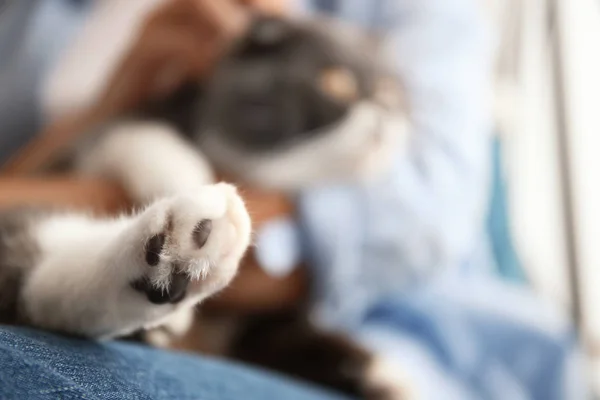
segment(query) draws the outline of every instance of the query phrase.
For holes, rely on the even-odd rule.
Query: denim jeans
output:
[[[113,342],[102,343],[62,337],[27,329],[8,327],[0,327],[0,399],[7,400],[48,399],[162,399],[243,400],[330,400],[343,398],[322,390],[259,370],[214,359],[164,351],[129,343]]]

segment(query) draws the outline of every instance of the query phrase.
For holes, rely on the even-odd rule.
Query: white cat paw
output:
[[[195,304],[226,286],[235,276],[240,261],[250,243],[251,231],[251,222],[243,202],[233,185],[222,184],[208,185],[191,194],[180,195],[158,201],[145,210],[138,218],[136,226],[139,230],[136,235],[143,238],[141,257],[143,268],[141,275],[130,283],[132,288],[146,296],[150,302],[157,305],[186,303]]]

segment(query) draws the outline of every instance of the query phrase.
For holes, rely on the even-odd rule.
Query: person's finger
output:
[[[187,0],[192,2],[197,13],[196,15],[201,16],[205,23],[210,23],[213,27],[217,28],[222,37],[227,39],[232,38],[242,33],[247,27],[249,23],[249,15],[237,2],[230,0]]]
[[[289,0],[238,0],[241,4],[245,6],[258,11],[262,13],[273,15],[285,15],[289,10]]]
[[[175,27],[185,24],[193,24],[199,32],[214,34],[224,38],[228,38],[239,34],[246,27],[248,18],[247,11],[236,2],[232,0],[171,0],[157,9],[148,17],[143,30],[153,29],[157,26],[167,25]]]

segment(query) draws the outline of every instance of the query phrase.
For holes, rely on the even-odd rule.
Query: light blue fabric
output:
[[[492,116],[491,112],[492,54],[495,43],[477,0],[340,0],[332,9],[330,0],[326,3],[336,16],[385,33],[396,64],[396,70],[405,84],[413,125],[408,153],[400,153],[392,173],[367,187],[337,187],[315,188],[299,196],[299,220],[289,223],[286,229],[298,229],[304,239],[304,254],[312,268],[316,290],[314,294],[315,316],[326,327],[344,330],[386,356],[395,356],[422,399],[575,400],[589,398],[582,359],[569,319],[559,317],[525,287],[500,279],[496,262],[486,226],[492,193]],[[297,1],[298,8],[309,13],[322,1]],[[264,242],[259,251],[282,251]]]
[[[463,400],[489,399],[500,400],[568,400],[591,399],[585,380],[585,363],[577,347],[576,337],[568,325],[553,310],[516,285],[512,286],[486,274],[469,273],[463,275],[445,271],[428,283],[382,301],[369,310],[359,328],[353,334],[381,354],[394,357],[401,365],[409,383],[426,399]]]
[[[399,152],[394,169],[389,175],[367,187],[334,187],[316,188],[300,195],[300,225],[305,234],[307,249],[322,287],[317,293],[320,307],[328,322],[337,319],[335,324],[348,326],[359,320],[364,311],[385,292],[392,292],[426,279],[442,270],[468,264],[492,271],[495,267],[487,247],[484,223],[489,202],[492,122],[489,97],[492,79],[491,56],[493,40],[478,11],[479,4],[473,0],[385,0],[341,1],[338,14],[347,20],[384,32],[399,75],[406,86],[412,125],[408,152]]]

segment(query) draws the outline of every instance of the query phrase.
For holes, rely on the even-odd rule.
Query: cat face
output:
[[[210,94],[212,109],[209,114],[212,124],[218,126],[224,138],[251,151],[259,151],[278,148],[319,135],[323,130],[336,124],[347,115],[352,105],[373,95],[373,74],[366,65],[341,51],[334,41],[319,32],[278,19],[268,19],[258,20],[247,36],[233,47],[228,59],[219,67],[215,80],[214,90]]]
[[[293,189],[327,180],[338,180],[370,173],[374,164],[385,164],[390,157],[382,154],[392,152],[394,138],[404,136],[405,113],[401,106],[385,99],[381,92],[394,93],[392,80],[383,73],[382,62],[365,36],[322,20],[300,22],[271,18],[259,18],[245,37],[233,46],[216,71],[204,93],[201,130],[201,147],[217,166],[255,184],[282,189]]]

